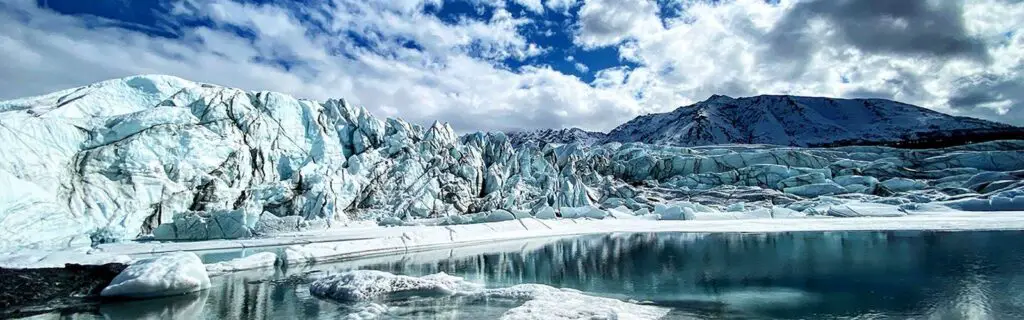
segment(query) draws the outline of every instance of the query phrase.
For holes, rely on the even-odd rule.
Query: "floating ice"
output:
[[[659,307],[635,304],[607,298],[588,296],[576,290],[568,289],[560,289],[544,285],[534,284],[522,284],[507,288],[495,289],[488,289],[476,294],[492,299],[504,299],[527,300],[525,303],[504,313],[501,318],[507,320],[535,319],[539,320],[578,319],[660,319],[668,313],[670,309]]]
[[[189,252],[179,252],[166,254],[150,259],[135,262],[115,277],[107,287],[102,290],[101,295],[107,297],[150,298],[183,294],[203,290],[209,288],[211,283],[204,265],[196,254]]]
[[[666,315],[669,310],[665,308],[629,303],[613,299],[588,296],[576,290],[562,289],[536,284],[523,284],[505,288],[485,289],[481,286],[467,282],[460,278],[441,273],[419,277],[402,276],[379,271],[357,270],[330,276],[314,281],[310,286],[311,294],[341,302],[355,303],[359,306],[365,306],[367,302],[376,301],[382,302],[413,297],[422,298],[449,296],[458,296],[464,298],[459,302],[470,303],[498,299],[525,301],[522,305],[511,309],[502,315],[503,319],[657,319]],[[375,303],[361,312],[352,315],[357,318],[377,316],[385,312],[386,306]]]
[[[378,299],[385,300],[391,298],[417,296],[421,297],[453,295],[460,291],[477,290],[477,286],[462,279],[442,273],[420,277],[403,276],[375,270],[357,270],[334,275],[319,279],[310,284],[310,292],[314,295],[329,298],[336,301],[351,302],[366,301]]]

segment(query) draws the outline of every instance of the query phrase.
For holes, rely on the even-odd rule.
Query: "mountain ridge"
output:
[[[807,147],[845,145],[895,144],[922,139],[939,139],[962,135],[971,136],[971,132],[1020,134],[1022,129],[1011,125],[968,117],[948,115],[934,110],[886,99],[851,99],[781,95],[765,95],[737,98],[714,94],[706,100],[665,112],[639,116],[611,130],[603,142],[638,142],[684,146],[723,144],[763,144]]]

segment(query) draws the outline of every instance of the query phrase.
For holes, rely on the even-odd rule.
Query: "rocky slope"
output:
[[[342,100],[308,101],[273,92],[251,92],[164,76],[139,76],[107,81],[43,96],[0,102],[0,223],[0,252],[29,248],[56,248],[143,237],[186,240],[246,237],[341,225],[364,219],[385,224],[420,223],[448,224],[506,220],[524,216],[601,218],[712,219],[744,217],[797,217],[809,215],[899,215],[930,208],[966,210],[1024,210],[1024,141],[995,142],[942,149],[912,151],[880,147],[856,147],[821,149],[740,146],[688,148],[631,143],[543,145],[531,140],[516,148],[504,133],[476,133],[460,137],[446,124],[437,123],[425,128],[397,119],[380,119]]]
[[[734,98],[716,95],[704,101],[665,113],[640,116],[612,130],[608,135],[607,141],[693,146],[738,143],[798,146],[848,145],[859,144],[881,144],[928,139],[946,138],[967,135],[985,135],[1008,133],[1017,138],[1024,138],[1024,131],[1008,125],[965,117],[956,117],[912,105],[881,99],[846,99],[769,95],[741,98]]]
[[[535,141],[544,144],[548,144],[552,143],[559,144],[579,143],[588,147],[605,139],[607,135],[605,133],[588,131],[577,128],[567,128],[565,129],[547,129],[505,132],[514,148],[520,146],[529,141]]]

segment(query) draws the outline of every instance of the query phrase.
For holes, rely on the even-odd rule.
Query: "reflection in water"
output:
[[[214,288],[190,304],[175,301],[159,303],[135,302],[103,306],[102,317],[109,319],[137,318],[142,314],[195,319],[199,313],[210,319],[335,318],[350,312],[353,307],[310,297],[306,278],[352,269],[377,269],[399,274],[420,275],[441,272],[462,276],[490,287],[502,287],[522,283],[539,283],[578,289],[593,295],[645,301],[675,309],[669,317],[810,318],[845,318],[861,316],[876,318],[984,319],[1024,318],[1024,281],[1022,277],[1024,232],[900,232],[812,232],[765,234],[620,234],[521,242],[497,246],[441,250],[285,270],[269,270],[231,274],[214,278]],[[404,318],[482,319],[494,318],[515,304],[464,304],[452,299],[418,299],[390,303],[389,315]]]
[[[112,303],[101,305],[99,311],[105,319],[198,319],[203,317],[209,291],[202,291],[189,294],[171,297],[138,301],[131,301]]]

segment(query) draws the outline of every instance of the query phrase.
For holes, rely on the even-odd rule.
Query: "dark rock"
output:
[[[63,268],[10,269],[0,268],[0,304],[0,318],[25,316],[57,310],[73,309],[78,310],[91,310],[100,302],[99,293],[128,265],[119,263],[110,263],[102,265],[90,265],[68,264]]]

